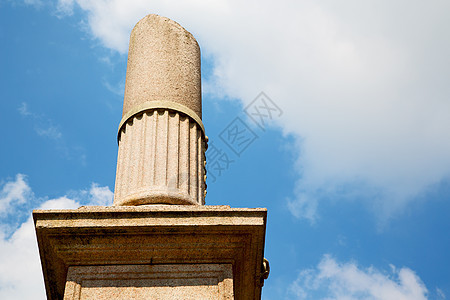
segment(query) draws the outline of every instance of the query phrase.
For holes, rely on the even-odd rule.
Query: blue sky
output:
[[[202,50],[203,120],[209,140],[233,161],[219,174],[213,170],[208,178],[207,204],[237,207],[268,207],[268,217],[265,256],[271,262],[271,273],[263,289],[263,299],[445,299],[450,297],[450,96],[450,63],[449,4],[444,1],[322,1],[247,1],[150,1],[30,0],[22,1],[2,0],[0,4],[0,114],[3,124],[0,152],[0,299],[33,299],[45,297],[31,214],[34,208],[69,208],[84,205],[110,205],[113,197],[117,151],[116,132],[121,117],[129,33],[136,22],[148,13],[157,13],[177,21],[196,37]],[[238,155],[227,146],[220,134],[236,119],[247,127],[255,140]],[[244,112],[262,91],[281,109],[261,128]]]

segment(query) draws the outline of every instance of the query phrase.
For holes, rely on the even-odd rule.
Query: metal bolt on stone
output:
[[[148,15],[136,24],[131,33],[128,57],[123,113],[118,132],[118,141],[119,145],[114,200],[114,206],[133,205],[167,204],[203,205],[206,192],[205,154],[207,142],[202,121],[201,81],[200,64],[200,48],[194,36],[177,23],[167,18],[156,15]]]

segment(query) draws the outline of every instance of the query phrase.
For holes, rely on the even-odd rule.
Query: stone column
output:
[[[172,300],[185,299],[260,300],[262,287],[270,269],[264,257],[264,250],[267,210],[263,208],[237,208],[204,205],[204,170],[206,139],[201,119],[200,51],[197,43],[190,33],[173,21],[156,15],[150,15],[138,22],[131,35],[123,115],[118,134],[119,147],[114,207],[84,206],[74,210],[34,210],[33,215],[48,300],[119,299],[165,299]],[[172,205],[149,205],[145,204],[176,204]]]
[[[115,188],[114,205],[176,204],[203,205],[206,192],[205,160],[206,140],[202,119],[200,56],[200,49],[194,37],[179,24],[167,18],[156,15],[149,15],[139,21],[132,31],[130,40],[122,121],[119,126],[118,139],[119,146]]]

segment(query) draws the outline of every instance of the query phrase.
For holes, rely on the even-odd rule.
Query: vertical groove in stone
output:
[[[142,189],[149,185],[152,180],[151,176],[152,174],[152,162],[154,154],[152,150],[152,126],[154,121],[153,116],[153,112],[144,112],[144,116],[146,120],[144,125],[145,129],[144,132],[145,136],[143,137],[144,141],[143,145],[144,149],[143,148],[144,154],[144,161],[142,167]]]
[[[179,150],[180,179],[179,188],[182,193],[189,194],[189,152],[188,153],[189,147],[189,119],[185,116],[180,117],[180,152]]]
[[[161,185],[161,180],[160,176],[161,176],[160,170],[162,161],[165,160],[164,153],[162,153],[161,148],[162,148],[161,141],[161,135],[163,134],[161,131],[162,124],[161,111],[157,109],[156,116],[156,129],[155,134],[156,132],[155,139],[155,154],[156,160],[155,158],[154,179],[154,185],[157,186]]]
[[[174,112],[169,113],[168,132],[168,138],[167,142],[168,144],[168,148],[167,175],[167,185],[170,191],[176,191],[178,186],[179,176],[178,168],[179,160],[179,144],[179,114]]]
[[[156,183],[156,172],[157,164],[156,166],[157,154],[157,142],[158,122],[158,111],[156,110],[153,111],[153,116],[154,120],[153,125],[152,139],[153,147],[153,156],[154,158],[152,164],[152,181],[151,185],[155,185]]]
[[[168,110],[158,111],[157,118],[158,116],[158,125],[156,139],[157,148],[156,155],[157,158],[155,164],[156,164],[155,171],[155,185],[160,186],[166,186],[167,170],[167,157],[168,153],[167,137]]]
[[[128,128],[128,136],[129,134],[128,141],[128,155],[127,155],[125,164],[128,170],[125,174],[125,191],[128,195],[131,189],[130,179],[132,178],[131,174],[133,173],[133,167],[131,163],[133,159],[133,148],[134,128],[134,118],[133,120],[128,123],[130,124],[127,124]]]
[[[187,189],[188,187],[187,194],[190,195],[191,195],[191,185],[192,181],[191,174],[191,158],[190,160],[192,150],[191,149],[190,144],[191,136],[190,123],[190,119],[186,117],[187,135],[186,148],[187,146],[187,176],[186,174],[187,182]]]
[[[190,184],[190,188],[189,193],[192,197],[197,198],[197,190],[198,174],[197,165],[198,167],[197,160],[197,149],[196,145],[197,141],[197,128],[196,123],[192,122],[189,124],[190,130],[190,135],[189,139],[190,143],[189,151],[190,168],[189,176],[191,181]]]
[[[200,129],[196,125],[197,129],[197,159],[198,179],[198,187],[197,198],[199,202],[199,204],[203,204],[203,178],[204,174],[203,173],[202,144],[202,134]]]
[[[127,123],[124,127],[124,138],[122,144],[121,142],[122,148],[122,152],[123,152],[122,156],[122,160],[121,181],[121,189],[123,194],[126,194],[127,190],[126,189],[126,178],[127,168],[128,166],[126,165],[128,156],[130,151],[129,150],[130,143],[129,142],[129,133],[128,135],[129,128]]]
[[[133,153],[132,158],[130,162],[130,166],[133,166],[130,173],[131,177],[129,180],[129,188],[131,193],[136,192],[138,188],[139,166],[139,162],[142,151],[135,151],[141,148],[141,140],[140,136],[141,130],[141,124],[142,117],[136,116],[133,120],[133,126],[135,127],[132,131],[132,137],[133,135],[132,143]]]
[[[180,179],[181,181],[180,174],[180,153],[181,149],[180,142],[181,144],[180,131],[180,120],[181,118],[179,113],[177,112],[176,111],[177,119],[176,118],[177,126],[177,163],[177,178],[176,189],[178,190],[180,187]]]
[[[141,149],[145,151],[141,151],[139,165],[138,164],[139,171],[137,181],[138,179],[138,188],[141,189],[145,186],[144,177],[145,179],[145,166],[146,156],[147,154],[145,150],[146,149],[147,139],[147,128],[148,118],[146,113],[144,112],[142,116],[141,123],[141,132],[140,136],[141,142]]]
[[[151,151],[149,152],[150,154],[150,169],[149,171],[151,180],[147,183],[150,185],[154,185],[155,184],[155,180],[154,176],[155,172],[154,172],[156,165],[156,140],[157,120],[156,116],[157,114],[157,110],[153,110],[151,113],[152,122],[151,123],[151,142],[150,147]]]
[[[170,131],[170,123],[169,125],[170,117],[170,112],[166,110],[164,113],[164,118],[166,127],[165,130],[166,134],[165,141],[166,148],[165,167],[164,185],[167,186],[168,186],[169,168],[168,170],[169,164],[169,150],[170,152],[169,140],[171,132]]]
[[[124,125],[122,130],[120,139],[118,152],[119,152],[117,164],[116,179],[116,185],[115,183],[116,188],[114,193],[114,197],[117,198],[121,198],[124,193],[124,189],[123,185],[124,183],[124,179],[123,181],[125,167],[123,162],[126,155],[125,146],[126,132],[126,125]]]
[[[127,133],[126,132],[127,137],[126,142],[126,151],[125,153],[126,155],[124,163],[125,168],[124,173],[123,182],[124,180],[124,192],[125,194],[129,194],[129,190],[130,186],[129,182],[130,180],[130,176],[132,172],[132,167],[130,164],[131,160],[132,162],[133,148],[132,150],[133,134],[134,128],[132,127],[133,121],[134,120],[130,120],[126,125]]]
[[[121,175],[123,167],[122,161],[123,153],[123,147],[120,147],[124,138],[124,129],[121,129],[121,131],[119,134],[119,140],[118,155],[117,159],[116,178],[114,194],[115,197],[120,198],[123,190],[121,186],[120,186],[123,182]]]
[[[132,145],[137,151],[133,151],[135,154],[134,158],[132,162],[134,168],[133,169],[131,184],[132,191],[138,191],[141,185],[139,184],[142,174],[140,171],[143,160],[144,153],[141,151],[143,143],[142,142],[143,138],[142,135],[143,117],[142,113],[134,118],[136,128],[134,130],[134,141]]]

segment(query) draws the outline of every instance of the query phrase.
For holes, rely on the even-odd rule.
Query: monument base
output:
[[[250,209],[225,206],[198,206],[152,205],[129,207],[81,207],[76,210],[35,210],[33,213],[48,299],[260,299],[264,275],[263,264],[264,241],[267,210],[260,208]]]
[[[93,299],[97,300],[124,299],[180,299],[189,300],[206,299],[210,300],[221,299],[233,299],[232,264],[200,264],[194,265],[175,264],[171,265],[126,265],[104,266],[69,266],[64,295],[64,299]]]

